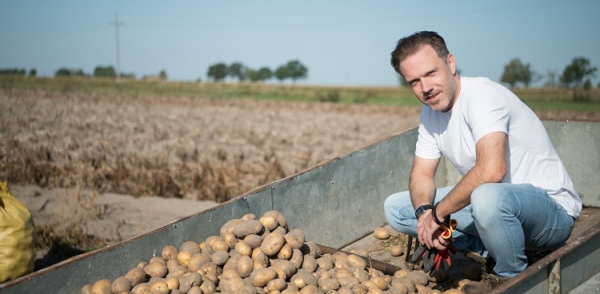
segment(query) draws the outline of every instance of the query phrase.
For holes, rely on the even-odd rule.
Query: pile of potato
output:
[[[317,245],[305,239],[304,231],[297,229],[288,230],[285,216],[274,210],[266,213],[258,219],[252,214],[228,221],[220,230],[220,236],[211,236],[199,244],[193,241],[184,242],[178,249],[170,245],[163,248],[160,256],[153,257],[147,262],[142,262],[123,276],[111,281],[103,279],[84,286],[81,291],[82,294],[105,294],[135,293],[170,294],[183,293],[194,294],[223,293],[242,294],[337,293],[343,294],[376,293],[442,293],[438,290],[431,290],[425,286],[429,283],[428,275],[420,271],[399,270],[392,277],[370,267],[364,259],[357,255],[338,252],[331,254],[321,254]]]

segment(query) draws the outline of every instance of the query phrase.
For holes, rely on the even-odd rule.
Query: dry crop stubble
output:
[[[293,174],[324,161],[358,149],[379,139],[417,125],[419,109],[396,106],[242,100],[219,100],[161,97],[134,97],[77,93],[14,91],[1,91],[0,98],[3,106],[0,115],[3,141],[0,145],[0,169],[5,171],[9,182],[17,184],[32,184],[51,187],[81,187],[94,189],[99,192],[111,192],[134,195],[157,195],[165,197],[178,197],[222,202],[253,188]]]

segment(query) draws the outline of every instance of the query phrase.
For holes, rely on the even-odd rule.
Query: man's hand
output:
[[[418,220],[417,229],[418,238],[419,242],[428,248],[435,248],[439,250],[444,250],[449,245],[448,241],[441,237],[441,233],[443,232],[438,224],[432,219],[431,210],[427,210],[426,212],[422,214]]]

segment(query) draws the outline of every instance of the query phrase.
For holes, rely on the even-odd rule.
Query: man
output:
[[[450,54],[442,37],[434,32],[423,31],[401,39],[392,53],[391,63],[395,70],[404,77],[415,95],[423,104],[418,131],[415,155],[409,183],[409,191],[390,195],[384,205],[386,220],[396,230],[417,237],[419,242],[429,248],[444,250],[450,241],[441,237],[440,225],[448,222],[450,218],[457,220],[458,225],[452,236],[456,249],[473,251],[485,257],[491,256],[496,263],[491,276],[498,280],[505,280],[524,270],[528,264],[525,250],[545,251],[557,249],[567,240],[582,209],[581,199],[575,191],[570,177],[551,143],[543,125],[533,112],[506,88],[486,78],[474,78],[462,77],[457,73],[455,56]],[[464,177],[454,186],[436,189],[434,185],[434,173],[443,154]]]

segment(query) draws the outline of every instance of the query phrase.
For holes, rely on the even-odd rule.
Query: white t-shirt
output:
[[[575,191],[572,181],[554,148],[542,123],[531,109],[524,104],[520,99],[505,87],[486,78],[477,78],[461,77],[461,92],[451,110],[446,113],[434,111],[429,107],[423,106],[420,119],[418,140],[415,154],[421,158],[437,159],[444,155],[457,169],[464,176],[476,163],[476,142],[484,136],[494,132],[503,132],[507,134],[507,173],[501,182],[514,184],[527,183],[542,188],[573,217],[578,218],[582,208],[581,199]]]

